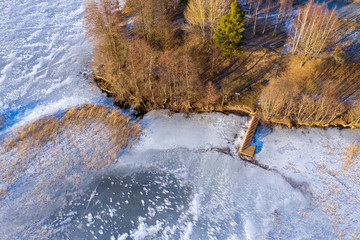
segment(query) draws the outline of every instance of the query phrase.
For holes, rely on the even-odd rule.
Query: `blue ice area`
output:
[[[269,126],[265,126],[265,125],[260,124],[258,125],[251,143],[251,145],[256,146],[255,154],[260,153],[263,147],[264,142],[263,141],[264,138],[273,132],[273,128]]]

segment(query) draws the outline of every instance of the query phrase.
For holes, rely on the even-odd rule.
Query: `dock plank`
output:
[[[250,123],[250,125],[245,136],[245,138],[242,145],[239,150],[239,153],[246,156],[253,157],[255,153],[256,147],[252,145],[251,144],[252,139],[256,131],[260,118],[261,117],[259,112],[256,112],[253,117]]]

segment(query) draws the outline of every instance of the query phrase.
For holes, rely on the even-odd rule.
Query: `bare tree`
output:
[[[179,4],[179,0],[164,0],[160,1],[156,0],[149,0],[145,1],[141,0],[127,0],[125,6],[125,10],[129,15],[133,16],[133,22],[132,27],[133,33],[139,37],[143,38],[153,45],[157,45],[161,48],[168,48],[172,44],[174,36],[176,29],[172,24],[172,17],[176,12]]]
[[[102,0],[98,1],[90,0],[86,0],[85,3],[84,18],[86,29],[86,35],[96,44],[97,41],[101,41],[103,38],[111,43],[111,50],[113,54],[116,54],[116,43],[118,34],[118,24],[121,14],[114,14],[119,8],[119,2],[116,0]]]
[[[282,24],[283,20],[287,14],[287,13],[291,12],[293,3],[293,0],[280,0],[279,3],[279,8],[276,23],[274,28],[273,35],[274,36],[276,35],[278,28],[278,26]]]
[[[262,34],[266,33],[265,32],[268,19],[269,13],[270,13],[270,9],[272,2],[272,0],[266,0],[266,10],[265,8],[266,15],[263,29]]]
[[[200,89],[198,88],[199,80],[199,71],[197,65],[187,53],[164,51],[160,57],[158,62],[159,76],[160,80],[159,81],[163,103],[176,110],[189,110],[191,107],[195,97],[196,92]]]
[[[254,10],[255,10],[254,14],[255,16],[253,28],[253,33],[254,37],[256,33],[256,28],[258,15],[260,8],[262,4],[262,0],[255,0],[255,4],[253,5],[255,5]]]
[[[205,33],[206,19],[206,0],[190,0],[188,3],[187,7],[184,14],[187,21],[191,26],[195,28],[199,28],[203,38],[205,38]]]
[[[211,33],[210,31],[210,36],[212,36],[216,29],[218,24],[220,21],[221,17],[225,15],[229,10],[230,5],[230,1],[226,0],[208,0],[207,14],[207,18],[210,25]]]
[[[326,49],[333,48],[338,40],[338,34],[336,30],[339,24],[335,8],[331,10],[327,9],[326,3],[320,4],[316,3],[312,0],[306,4],[304,8],[300,8],[291,28],[288,41],[290,48],[290,52],[293,54],[299,53],[303,55],[304,59],[301,64],[301,65],[305,64],[308,60],[319,54]]]
[[[191,27],[199,30],[201,34],[203,39],[206,39],[211,36],[214,32],[222,16],[228,12],[230,5],[230,1],[226,0],[189,0],[187,7],[184,14],[187,21]],[[209,34],[206,33],[209,28]]]
[[[206,84],[205,89],[206,90],[205,92],[206,96],[204,98],[204,102],[205,108],[209,111],[213,110],[213,107],[217,101],[219,97],[219,95],[218,95],[214,84],[210,81]]]
[[[132,100],[132,104],[135,108],[140,105],[146,100],[154,103],[154,99],[155,95],[154,90],[155,67],[156,53],[147,42],[143,39],[136,39],[129,47],[129,53],[126,59],[127,64],[126,67],[126,78],[127,86],[132,94],[128,97]]]
[[[116,95],[124,95],[125,90],[122,79],[124,74],[123,69],[125,62],[125,58],[127,50],[127,45],[121,30],[120,22],[123,16],[118,10],[119,8],[119,2],[116,0],[101,0],[97,1],[93,0],[87,0],[85,3],[84,18],[86,29],[86,35],[92,42],[94,46],[93,55],[94,58],[93,63],[93,69],[96,75],[102,79],[103,87],[114,89],[118,89],[120,91]]]

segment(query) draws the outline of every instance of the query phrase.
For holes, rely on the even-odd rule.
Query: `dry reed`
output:
[[[56,175],[51,176],[48,180],[56,180],[60,176],[64,176],[74,168],[81,166],[87,169],[99,169],[110,164],[115,161],[119,153],[133,145],[139,137],[141,130],[140,125],[129,122],[128,117],[116,110],[110,109],[103,106],[87,104],[77,108],[72,108],[66,111],[58,118],[54,116],[46,117],[37,120],[17,130],[10,136],[5,137],[2,141],[0,152],[0,156],[3,156],[0,161],[0,176],[2,181],[5,186],[11,185],[18,179],[19,175],[28,169],[36,163],[48,166],[52,165],[56,167]],[[80,137],[85,134],[86,138]]]
[[[355,159],[360,157],[360,144],[356,142],[353,143],[347,146],[345,151],[344,152],[344,157],[342,158],[343,162],[343,169],[346,170],[349,166],[353,165]]]
[[[58,117],[54,116],[44,117],[18,129],[0,140],[0,184],[0,224],[4,229],[8,229],[7,235],[2,237],[9,239],[16,239],[20,236],[25,239],[45,239],[52,231],[42,224],[44,220],[49,218],[52,211],[61,205],[68,193],[74,194],[84,186],[95,176],[100,174],[118,159],[119,155],[136,143],[141,133],[141,128],[139,124],[131,123],[129,117],[114,109],[110,109],[104,106],[87,104],[76,108],[72,108],[66,111]]]

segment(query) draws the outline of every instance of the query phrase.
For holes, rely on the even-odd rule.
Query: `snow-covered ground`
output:
[[[94,102],[98,103],[111,102],[104,97],[97,88],[90,85],[85,79],[89,71],[84,64],[91,58],[91,45],[84,39],[84,29],[82,23],[82,0],[59,1],[41,0],[26,1],[22,0],[0,0],[0,114],[4,121],[3,126],[9,127],[22,121],[27,122],[45,114],[50,114],[62,109],[86,102]]]
[[[291,129],[259,127],[254,142],[258,147],[258,152],[255,156],[256,164],[244,161],[237,156],[235,144],[238,131],[243,134],[250,118],[223,115],[218,113],[185,115],[181,114],[170,114],[165,111],[158,111],[147,114],[141,123],[146,130],[145,134],[134,148],[122,157],[120,162],[110,171],[104,173],[99,177],[76,199],[72,198],[51,217],[47,224],[47,230],[56,232],[53,236],[72,239],[245,239],[344,239],[357,238],[360,227],[358,194],[360,190],[356,181],[359,164],[355,164],[344,171],[340,154],[346,145],[357,138],[356,133],[349,130]]]
[[[9,194],[0,201],[0,239],[65,239],[340,239],[358,239],[360,230],[360,210],[359,163],[355,162],[343,171],[342,153],[349,143],[360,140],[357,132],[349,130],[329,129],[292,129],[259,127],[253,142],[257,147],[254,163],[246,162],[237,155],[236,148],[245,132],[250,118],[217,113],[205,114],[170,114],[165,111],[154,111],[139,120],[145,131],[139,142],[114,165],[97,173],[87,173],[80,176],[81,188],[73,188],[70,178],[53,185],[54,192],[49,201],[37,202],[22,195],[33,191],[32,187],[44,175],[36,171],[36,163],[8,190]],[[51,0],[0,0],[0,114],[5,118],[0,134],[43,115],[54,113],[85,102],[111,105],[111,100],[85,80],[88,71],[83,63],[90,57],[91,47],[84,39],[84,31],[81,20],[82,0]],[[81,137],[96,144],[101,136],[91,137],[91,129]],[[29,201],[30,210],[24,207],[24,201]],[[93,148],[92,144],[84,144],[79,147]]]
[[[336,128],[322,129],[309,129],[305,128],[297,129],[285,129],[278,127],[272,129],[261,127],[257,132],[255,139],[262,147],[260,153],[254,157],[260,163],[267,166],[274,171],[290,179],[289,183],[306,195],[311,202],[315,209],[314,210],[304,209],[296,213],[304,218],[312,219],[318,221],[318,228],[306,228],[307,224],[300,220],[297,224],[292,225],[293,219],[287,216],[279,217],[283,221],[277,232],[285,235],[296,232],[303,228],[308,230],[302,233],[304,239],[360,239],[360,225],[360,200],[359,196],[360,192],[359,182],[360,178],[360,159],[355,159],[353,163],[349,166],[344,168],[345,164],[346,146],[354,142],[360,142],[360,134],[359,130],[340,130]]]

